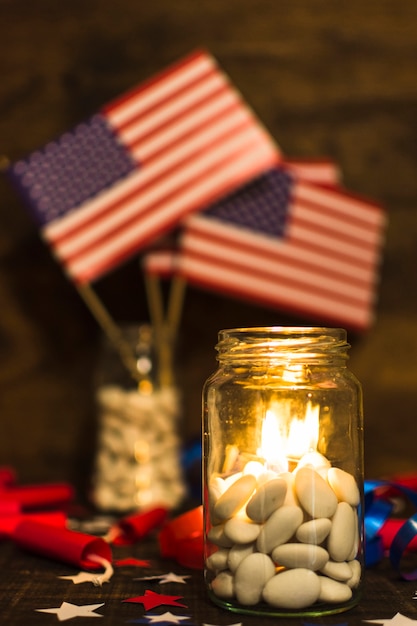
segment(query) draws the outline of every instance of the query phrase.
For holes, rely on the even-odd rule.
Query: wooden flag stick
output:
[[[164,319],[164,312],[163,301],[160,282],[158,277],[145,273],[145,285],[147,294],[149,311],[151,320],[151,324],[154,330],[155,346],[157,352],[159,364],[159,382],[161,387],[172,386],[173,382],[172,361],[172,340],[168,329]]]
[[[187,283],[181,276],[174,276],[171,285],[168,304],[167,319],[167,323],[174,345],[176,341],[182,313]]]
[[[136,364],[134,352],[128,342],[125,340],[119,327],[115,322],[103,304],[89,284],[76,285],[78,291],[82,298],[108,338],[117,351],[123,363],[135,381],[139,381],[139,375]]]

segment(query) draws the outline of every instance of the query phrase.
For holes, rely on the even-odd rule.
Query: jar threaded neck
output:
[[[348,360],[348,351],[350,346],[347,342],[347,335],[346,330],[339,328],[313,327],[276,327],[260,327],[238,328],[222,330],[218,333],[217,356],[218,362],[231,363],[237,360],[241,361],[268,360],[285,360],[317,362],[324,362],[337,360],[344,361]]]

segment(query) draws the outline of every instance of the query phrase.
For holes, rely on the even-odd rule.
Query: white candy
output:
[[[233,545],[233,542],[225,535],[224,530],[224,524],[219,524],[211,527],[207,533],[207,537],[209,541],[220,547],[229,548]]]
[[[291,472],[280,473],[279,477],[286,481],[287,485],[287,490],[285,499],[283,505],[286,506],[299,506],[299,503],[295,493],[294,482],[295,475]]]
[[[287,484],[285,480],[280,478],[276,478],[267,482],[260,487],[250,499],[246,507],[246,512],[249,518],[258,523],[261,523],[267,520],[270,515],[283,504],[287,490]]]
[[[235,572],[237,568],[244,559],[255,551],[255,544],[250,544],[248,545],[235,545],[230,548],[227,561],[228,568],[231,572]]]
[[[224,526],[224,532],[227,538],[237,544],[246,544],[254,542],[257,538],[260,532],[261,527],[257,524],[253,523],[249,520],[247,521],[236,517],[228,520]]]
[[[293,536],[303,520],[303,513],[301,508],[293,506],[282,506],[270,516],[261,529],[256,544],[258,551],[265,553],[271,553],[274,548],[288,541]]]
[[[295,543],[286,543],[275,548],[272,552],[272,558],[278,565],[290,568],[303,568],[310,569],[314,571],[322,569],[329,559],[329,554],[325,549],[319,546],[311,544]]]
[[[358,506],[360,502],[360,494],[359,489],[353,476],[347,472],[339,468],[334,467],[329,469],[327,476],[327,479],[331,487],[335,493],[339,501],[344,501],[353,506]]]
[[[271,480],[276,480],[277,476],[276,472],[272,470],[265,470],[257,477],[258,483],[258,488],[267,482]],[[280,477],[282,476],[281,474]]]
[[[336,581],[327,577],[323,576],[320,577],[321,585],[320,593],[318,599],[323,602],[335,603],[344,602],[348,601],[352,596],[352,591],[350,587],[346,584],[341,582]]]
[[[354,509],[355,521],[355,536],[353,542],[352,549],[348,557],[347,561],[352,561],[357,557],[359,545],[359,527],[358,514],[356,509]]]
[[[351,506],[345,502],[342,502],[337,505],[337,508],[332,520],[332,525],[327,542],[327,546],[331,559],[338,562],[347,560],[351,553],[355,538],[356,515]]]
[[[206,567],[211,570],[217,572],[228,569],[228,565],[227,565],[229,553],[229,549],[220,549],[210,555],[206,560]]]
[[[214,507],[214,514],[220,519],[226,520],[234,516],[246,503],[251,496],[256,487],[257,482],[254,476],[250,475],[244,475],[230,485],[217,501]]]
[[[214,505],[225,490],[225,482],[220,476],[215,476],[211,478],[208,486],[210,502]]]
[[[243,470],[243,474],[246,475],[246,474],[250,474],[254,476],[258,479],[265,471],[265,468],[263,464],[257,461],[249,461],[245,466]]]
[[[314,544],[319,545],[325,540],[329,533],[331,528],[331,520],[327,518],[317,518],[304,523],[297,529],[296,538],[300,541],[304,543]]]
[[[301,505],[308,514],[313,518],[332,517],[336,510],[338,502],[337,497],[327,482],[313,469],[309,467],[302,467],[295,473],[295,491]]]
[[[311,570],[307,569],[298,568],[279,573],[269,580],[265,585],[262,596],[266,603],[277,608],[294,609],[300,609],[305,608],[315,603],[319,597],[321,586],[319,576]]]
[[[230,599],[234,597],[234,578],[231,572],[227,571],[221,571],[211,583],[211,587],[213,591],[217,597],[226,599]]]
[[[352,569],[347,562],[337,562],[329,560],[324,566],[325,567],[320,568],[321,573],[335,580],[342,582],[347,582],[352,576]]]
[[[352,574],[351,579],[347,580],[347,584],[348,584],[350,588],[356,588],[360,582],[362,570],[361,565],[358,560],[353,560],[348,562],[349,567],[351,568]]]
[[[262,599],[262,591],[267,581],[273,577],[275,573],[275,566],[270,557],[265,554],[257,553],[253,553],[246,557],[240,564],[235,572],[234,583],[234,588],[237,600],[242,604],[248,606],[257,604]]]
[[[302,467],[309,467],[313,469],[319,473],[323,478],[326,478],[329,468],[331,468],[331,464],[329,460],[323,455],[316,451],[311,451],[303,456],[298,463],[295,472],[296,472]]]

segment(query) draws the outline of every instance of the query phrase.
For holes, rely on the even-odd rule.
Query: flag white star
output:
[[[180,624],[183,620],[188,620],[191,618],[188,616],[183,616],[175,615],[170,612],[166,612],[159,615],[145,614],[144,617],[149,620],[149,623],[165,623]]]
[[[36,611],[40,612],[56,614],[59,621],[63,621],[71,619],[75,617],[104,617],[100,614],[94,613],[95,610],[104,605],[104,603],[88,605],[77,605],[65,602],[62,602],[61,606],[53,608],[45,609],[36,609]]]
[[[416,626],[417,621],[409,618],[405,616],[400,613],[396,613],[393,618],[380,619],[376,620],[362,620],[369,623],[381,624],[392,626]]]

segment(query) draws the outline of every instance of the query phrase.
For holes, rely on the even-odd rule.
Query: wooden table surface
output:
[[[61,580],[58,576],[72,576],[78,573],[79,569],[23,551],[10,541],[3,541],[0,545],[0,623],[9,626],[53,625],[59,621],[57,614],[40,612],[36,609],[55,608],[66,602],[78,605],[103,604],[94,611],[101,616],[101,626],[130,623],[153,623],[147,615],[159,615],[167,612],[179,617],[177,622],[173,617],[171,622],[196,626],[210,625],[229,626],[239,624],[243,626],[266,626],[276,624],[292,624],[296,626],[315,624],[346,626],[356,626],[370,620],[388,624],[398,613],[410,620],[417,620],[417,598],[414,599],[417,582],[402,581],[386,559],[366,571],[364,594],[358,606],[346,612],[321,618],[292,618],[254,617],[232,613],[214,606],[208,598],[204,587],[202,571],[184,568],[177,563],[160,557],[156,534],[132,546],[117,546],[112,549],[114,562],[127,556],[149,561],[150,566],[145,568],[127,565],[114,568],[114,573],[109,582],[97,587],[90,583],[75,584],[70,580]],[[187,608],[165,605],[146,611],[141,603],[122,602],[129,598],[143,595],[146,590],[168,595],[181,596],[178,602]],[[176,582],[161,583],[157,580],[140,581],[135,578],[165,574],[171,572],[189,576],[183,584]],[[92,624],[90,617],[77,617],[67,621],[76,624]],[[396,617],[392,626],[405,626]]]

